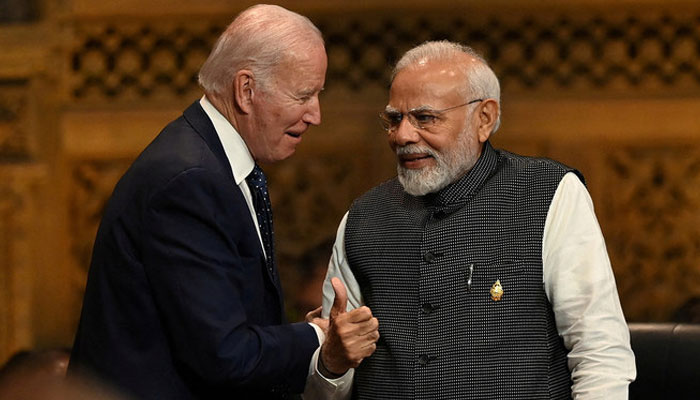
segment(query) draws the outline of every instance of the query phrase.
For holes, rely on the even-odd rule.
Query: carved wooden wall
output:
[[[527,154],[549,156],[571,164],[585,173],[608,246],[624,309],[629,320],[668,320],[684,301],[700,294],[700,83],[700,3],[680,0],[538,2],[519,1],[423,2],[384,1],[341,5],[302,0],[277,2],[309,16],[324,33],[329,59],[326,89],[322,96],[323,125],[311,129],[294,158],[267,167],[274,205],[279,257],[288,298],[294,299],[303,289],[304,254],[334,235],[337,224],[353,198],[394,173],[394,163],[375,117],[385,104],[390,65],[407,49],[427,39],[450,39],[468,43],[483,52],[500,77],[503,89],[503,126],[493,139],[496,145]],[[41,1],[37,18],[17,25],[0,25],[0,46],[10,50],[0,55],[0,320],[0,360],[23,346],[69,345],[75,328],[93,239],[105,201],[128,164],[168,121],[201,95],[195,77],[214,40],[236,12],[248,5],[216,0],[176,3],[161,0],[109,2]]]
[[[0,173],[0,357],[18,348],[33,346],[34,308],[35,278],[43,260],[35,253],[41,240],[42,188],[46,172],[44,167],[31,160],[36,157],[38,142],[35,117],[37,109],[29,89],[30,81],[23,79],[0,79]]]

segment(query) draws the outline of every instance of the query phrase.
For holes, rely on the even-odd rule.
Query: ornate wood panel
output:
[[[30,83],[28,79],[13,77],[3,79],[0,73],[0,360],[22,347],[31,346],[34,332],[34,291],[35,269],[40,259],[36,257],[38,240],[37,233],[41,209],[40,197],[44,174],[43,167],[31,161],[35,157],[38,143],[33,117],[37,108],[29,90]]]
[[[618,284],[625,311],[641,320],[655,320],[666,319],[692,295],[700,295],[700,185],[700,145],[689,143],[685,144],[667,144],[651,147],[630,145],[604,155],[604,162],[608,172],[603,179],[608,190],[602,202],[602,218],[606,219],[608,248],[617,268]]]
[[[359,92],[368,86],[386,87],[391,66],[406,49],[426,40],[450,39],[469,44],[482,52],[491,63],[507,93],[559,90],[627,94],[631,92],[686,93],[700,88],[700,11],[697,6],[689,13],[676,12],[670,7],[629,7],[613,14],[608,8],[578,10],[574,7],[521,10],[511,15],[484,7],[474,9],[465,7],[446,11],[437,7],[425,12],[407,12],[400,14],[380,9],[372,13],[339,13],[335,10],[308,14],[324,33],[329,57],[327,89],[343,86]],[[76,101],[158,98],[160,94],[166,96],[186,96],[198,91],[196,73],[218,35],[229,19],[199,19],[195,16],[183,21],[164,21],[154,25],[151,19],[76,25],[76,43],[71,52],[71,93]]]
[[[34,138],[32,137],[28,118],[29,110],[28,81],[21,79],[12,79],[0,80],[0,160],[6,163],[27,160],[32,152],[32,148],[36,147]]]
[[[494,142],[528,154],[545,155],[571,162],[586,172],[608,242],[625,308],[630,319],[668,319],[683,300],[700,293],[693,289],[699,282],[693,273],[687,276],[685,289],[672,300],[639,302],[643,293],[656,284],[647,273],[627,279],[637,265],[629,251],[632,242],[654,245],[654,263],[668,262],[679,265],[658,241],[660,225],[651,226],[645,231],[636,228],[644,219],[640,208],[622,200],[609,201],[609,188],[633,187],[640,182],[622,177],[611,186],[608,160],[615,159],[638,140],[651,157],[641,160],[645,168],[654,169],[655,144],[645,145],[649,129],[627,133],[617,147],[589,146],[580,134],[597,141],[625,127],[608,121],[598,133],[576,125],[602,125],[575,115],[579,98],[588,106],[595,102],[611,109],[608,114],[594,110],[600,118],[616,118],[616,106],[627,117],[634,99],[697,98],[700,94],[700,6],[679,2],[646,2],[609,7],[595,4],[585,7],[499,3],[498,9],[482,3],[458,6],[441,2],[427,10],[415,5],[398,14],[390,1],[367,10],[352,9],[346,12],[315,6],[307,13],[324,33],[329,58],[323,126],[312,131],[324,139],[310,138],[295,157],[281,164],[268,166],[281,260],[297,266],[306,251],[334,234],[336,225],[352,198],[393,173],[393,161],[373,119],[385,100],[391,64],[408,48],[427,39],[449,39],[467,43],[486,54],[503,85],[504,123]],[[128,104],[136,101],[157,104],[167,98],[190,99],[200,95],[196,80],[197,69],[218,34],[230,19],[193,16],[181,21],[174,17],[154,23],[152,19],[104,20],[103,24],[75,22],[75,41],[70,54],[70,96],[77,104]],[[549,98],[566,103],[567,108],[543,134],[524,110],[531,99],[538,108],[535,113],[546,119]],[[700,265],[697,253],[684,252],[684,271]],[[689,237],[696,233],[674,219],[675,227]],[[673,149],[676,132],[665,132]],[[650,123],[663,130],[662,118]],[[688,132],[679,135],[687,142]],[[571,149],[581,154],[573,157]]]
[[[40,213],[38,197],[44,173],[40,168],[19,165],[17,166],[0,166],[0,359],[4,359],[14,351],[33,346],[34,330],[34,282],[37,265],[40,260],[35,254],[41,249],[37,244],[37,217]]]
[[[526,154],[551,156],[581,169],[586,175],[607,242],[626,315],[632,320],[667,320],[684,300],[700,294],[698,163],[700,115],[700,2],[679,0],[580,0],[568,2],[512,0],[423,2],[391,0],[337,4],[321,0],[289,0],[278,3],[309,16],[324,32],[329,58],[326,90],[322,96],[323,124],[309,132],[293,159],[266,167],[270,180],[279,251],[288,293],[294,296],[308,276],[304,265],[308,252],[334,235],[337,224],[353,198],[394,173],[394,162],[376,121],[376,113],[385,105],[390,65],[407,49],[427,39],[448,39],[466,42],[484,53],[501,79],[503,90],[503,126],[493,139],[496,144]],[[240,9],[251,2],[233,4],[225,0],[178,3],[162,0],[124,0],[118,3],[76,0],[57,2],[31,1],[29,17],[14,17],[18,25],[0,25],[0,199],[0,319],[0,352],[25,344],[70,343],[79,308],[92,242],[103,206],[121,172],[159,130],[201,94],[196,81],[197,71],[219,33]],[[50,252],[44,259],[20,256],[40,248]],[[24,322],[48,318],[58,327],[52,328]],[[54,304],[37,294],[47,288]],[[51,259],[52,275],[47,275],[46,259]]]

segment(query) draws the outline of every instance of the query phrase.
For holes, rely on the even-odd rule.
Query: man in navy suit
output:
[[[280,398],[303,391],[306,379],[315,366],[310,361],[326,334],[332,346],[323,355],[333,365],[355,365],[374,350],[378,324],[367,307],[354,314],[344,313],[335,321],[321,320],[316,313],[307,315],[307,322],[286,324],[279,278],[274,261],[271,218],[264,176],[257,163],[280,161],[292,155],[308,127],[321,123],[319,96],[324,84],[327,61],[322,35],[307,18],[277,6],[259,5],[243,11],[221,35],[198,77],[206,95],[186,109],[181,117],[170,123],[140,155],[118,183],[106,207],[95,242],[81,318],[71,358],[70,371],[86,371],[139,399],[255,399]],[[342,335],[354,337],[353,344],[342,348]],[[347,324],[341,335],[338,326]]]

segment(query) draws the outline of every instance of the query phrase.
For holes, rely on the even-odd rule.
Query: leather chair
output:
[[[700,399],[700,324],[658,323],[630,323],[631,343],[636,358],[637,378],[629,387],[631,400]]]

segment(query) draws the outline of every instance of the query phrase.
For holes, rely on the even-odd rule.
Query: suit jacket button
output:
[[[433,262],[436,258],[435,254],[434,253],[429,251],[430,252],[425,253],[423,257],[425,261],[429,263]]]
[[[428,364],[429,360],[429,359],[428,355],[421,355],[418,360],[418,361],[421,365],[425,365]]]

